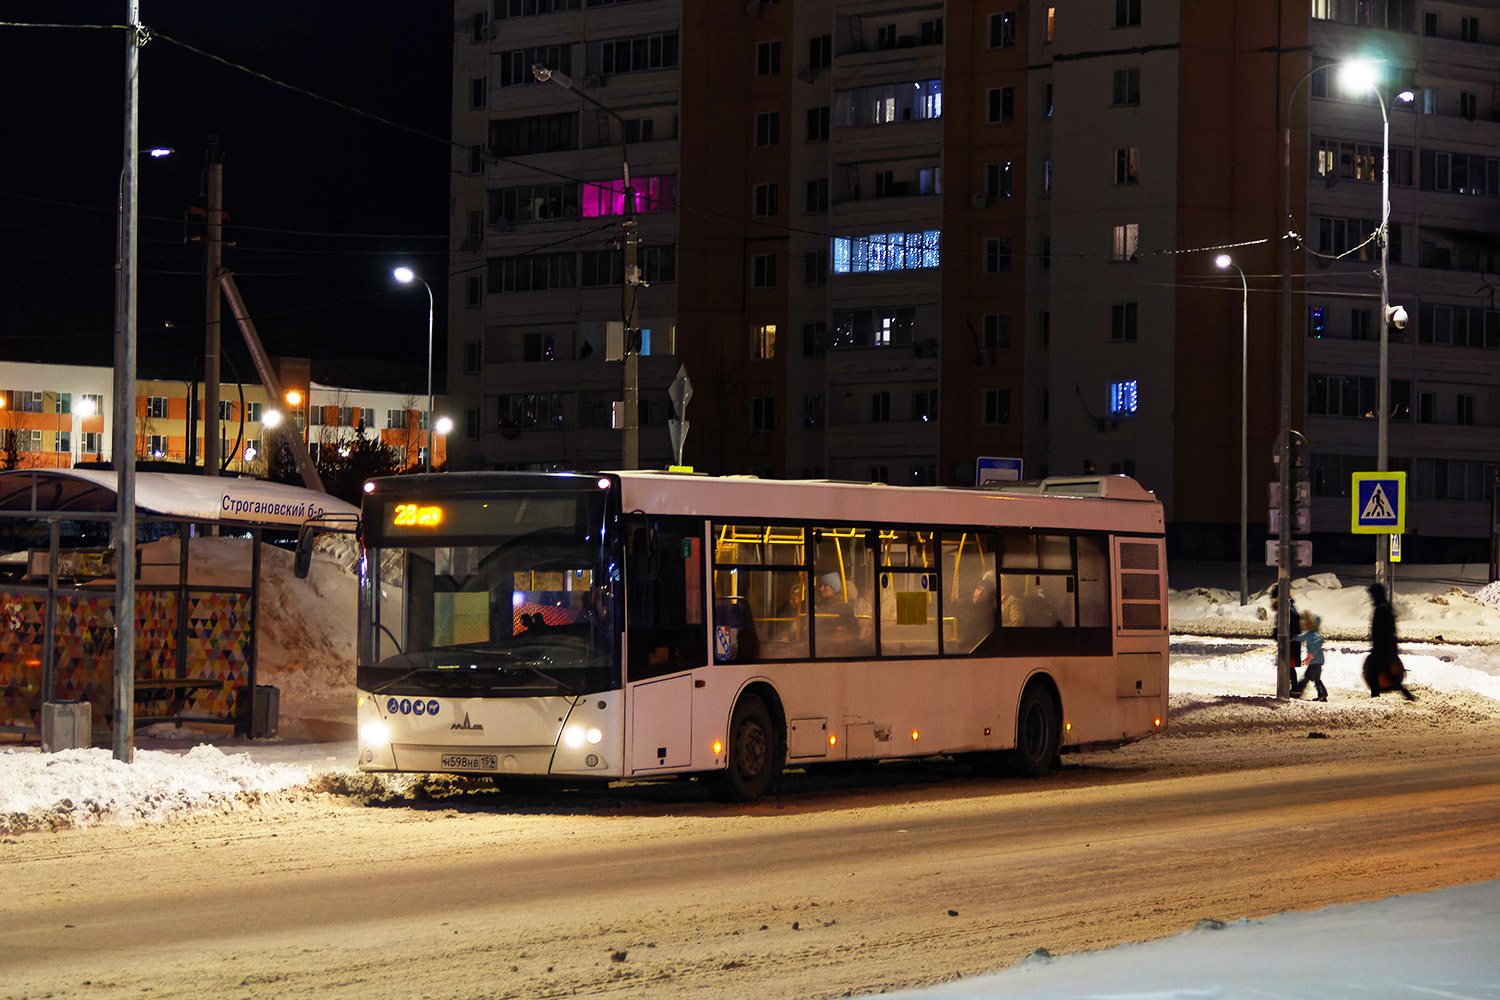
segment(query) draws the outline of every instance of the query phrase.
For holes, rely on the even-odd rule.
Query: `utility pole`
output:
[[[640,350],[637,305],[639,281],[638,252],[639,241],[634,196],[627,161],[624,165],[625,218],[623,225],[623,294],[622,303],[624,334],[623,380],[624,418],[622,433],[622,463],[625,470],[639,470],[639,354]],[[622,134],[622,161],[624,156],[624,143]]]
[[[217,136],[210,136],[207,156],[206,179],[206,254],[204,410],[203,431],[203,476],[218,477],[221,462],[219,409],[221,329],[220,325],[223,222],[222,199],[222,152]]]
[[[117,522],[114,527],[115,572],[114,629],[114,704],[112,742],[114,759],[130,764],[134,757],[134,665],[136,642],[135,602],[136,546],[135,434],[137,257],[139,118],[139,50],[150,37],[141,23],[138,0],[128,0],[125,78],[126,90],[124,163],[119,188],[114,386],[113,464],[117,477],[116,500]]]

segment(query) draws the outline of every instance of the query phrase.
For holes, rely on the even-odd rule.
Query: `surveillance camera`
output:
[[[1391,306],[1387,308],[1387,320],[1388,324],[1398,329],[1403,329],[1407,326],[1408,320],[1408,314],[1404,306]]]

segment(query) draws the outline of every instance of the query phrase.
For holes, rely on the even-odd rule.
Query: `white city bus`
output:
[[[711,778],[722,797],[750,801],[777,785],[784,768],[840,761],[947,755],[1039,776],[1064,752],[1120,746],[1166,728],[1168,641],[1162,506],[1133,480],[1119,476],[962,489],[646,473],[559,474],[478,472],[379,479],[368,483],[363,509],[357,681],[360,769],[610,781],[693,774]]]

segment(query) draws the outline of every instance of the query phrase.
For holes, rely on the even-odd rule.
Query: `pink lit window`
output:
[[[581,190],[582,214],[585,218],[624,215],[626,209],[625,186],[623,179],[584,183]],[[675,211],[676,175],[660,175],[631,178],[636,212]]]

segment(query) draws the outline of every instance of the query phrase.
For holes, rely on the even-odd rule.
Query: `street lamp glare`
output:
[[[1227,254],[1221,254],[1216,257],[1214,262],[1217,267],[1221,269],[1226,269],[1233,266],[1233,259]]]
[[[170,156],[176,151],[172,148],[168,147],[155,147],[148,151],[150,156],[154,158],[162,158]]]
[[[1339,81],[1345,90],[1360,93],[1374,90],[1379,82],[1379,74],[1376,63],[1368,60],[1355,59],[1342,62],[1338,72]]]
[[[1404,90],[1396,95],[1397,99],[1398,100],[1404,103],[1410,103],[1414,101],[1416,96],[1415,92],[1411,90]]]
[[[280,425],[282,419],[282,415],[278,410],[268,409],[262,413],[261,423],[268,428],[274,428]]]
[[[416,280],[416,274],[411,268],[403,266],[394,269],[393,276],[397,281],[403,284],[410,284]]]
[[[285,394],[285,399],[289,406],[296,407],[300,405],[301,401],[301,393],[295,390],[288,390]]]
[[[446,435],[450,433],[454,425],[453,420],[447,416],[439,417],[435,424],[435,430],[438,435]]]
[[[77,404],[76,411],[79,416],[86,417],[93,416],[96,408],[93,399],[85,398]]]

